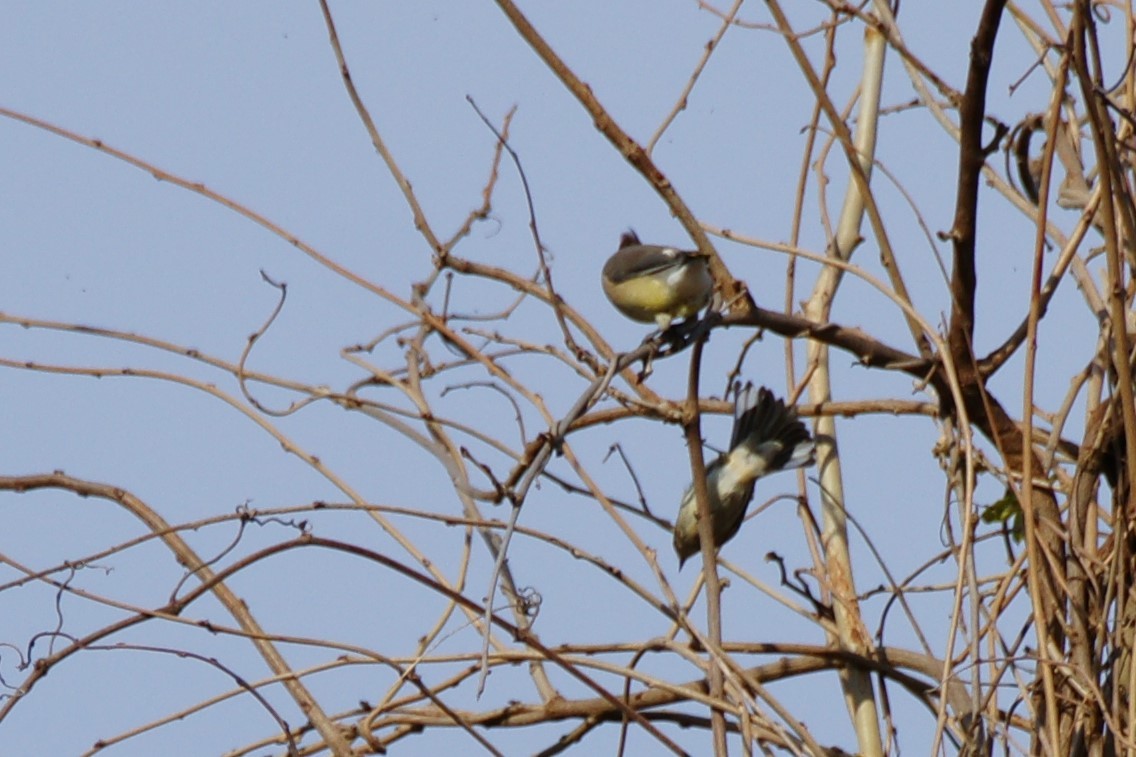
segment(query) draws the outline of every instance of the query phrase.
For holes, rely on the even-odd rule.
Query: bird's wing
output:
[[[630,279],[654,274],[672,269],[685,262],[686,254],[672,248],[652,246],[627,247],[614,255],[605,266],[604,275],[616,284]]]

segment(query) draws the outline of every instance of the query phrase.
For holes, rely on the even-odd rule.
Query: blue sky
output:
[[[338,263],[404,298],[432,269],[430,252],[346,96],[317,3],[212,3],[172,5],[28,3],[4,9],[0,33],[0,105],[130,153],[246,205]],[[249,359],[249,368],[339,390],[364,376],[339,353],[410,317],[233,211],[90,148],[4,117],[0,122],[0,310],[5,314],[135,332],[234,361],[277,302],[259,272],[288,283],[288,304]],[[361,96],[439,235],[447,238],[480,202],[495,142],[465,98],[470,97],[495,124],[515,105],[510,141],[524,165],[559,292],[621,350],[636,346],[645,329],[620,317],[601,296],[597,272],[624,229],[632,225],[645,240],[685,246],[683,230],[491,3],[333,3],[341,41]],[[94,379],[0,367],[0,475],[55,471],[126,487],[176,524],[231,512],[244,503],[266,508],[345,500],[343,493],[234,408],[183,384],[132,377]],[[700,220],[773,242],[786,241],[812,100],[782,41],[768,30],[731,29],[654,157]],[[629,133],[644,143],[671,108],[720,21],[691,1],[524,5],[532,21]],[[168,655],[120,650],[88,651],[59,666],[0,725],[0,740],[11,753],[68,754],[232,687],[214,668]],[[329,637],[396,655],[409,654],[441,601],[368,566],[329,553],[287,554],[236,578],[234,586],[268,627],[297,636]],[[898,577],[941,548],[944,482],[930,451],[938,433],[930,419],[879,416],[839,423],[851,509]],[[461,512],[445,474],[433,458],[381,423],[319,403],[274,424],[373,502],[455,515]],[[594,570],[533,540],[518,539],[510,554],[514,569],[544,597],[537,629],[547,643],[628,641],[663,634],[666,622]],[[45,491],[0,497],[0,553],[37,571],[142,534],[140,525],[110,503]],[[679,428],[640,421],[594,427],[569,441],[611,496],[635,498],[627,474],[607,453],[615,441],[624,445],[653,511],[670,518],[690,473]],[[1033,240],[1029,220],[983,188],[979,346],[996,345],[1025,313]],[[882,121],[879,158],[911,194],[933,233],[951,226],[957,153],[951,140],[921,111],[900,110]],[[0,323],[0,358],[75,366],[131,367],[185,374],[241,398],[233,378],[175,354],[95,336],[20,327]],[[592,501],[544,483],[525,506],[521,523],[583,545],[642,581],[652,581],[646,566]],[[193,754],[219,753],[273,734],[272,720],[246,696],[128,740],[113,752],[134,756],[189,743]],[[504,161],[491,212],[457,248],[461,256],[527,274],[536,268],[524,196],[513,165]],[[923,236],[900,193],[878,172],[874,183],[918,309],[940,327],[950,302],[932,254],[950,249]],[[91,591],[143,608],[164,603],[181,570],[165,550],[151,543],[101,560],[74,580]],[[978,2],[943,8],[903,8],[907,44],[948,81],[961,89]],[[1041,376],[1038,400],[1054,405],[1090,353],[1095,325],[1072,286],[1065,285],[1042,329],[1042,357],[1058,368]],[[784,501],[752,520],[723,555],[772,585],[778,574],[761,556],[774,549],[795,566],[808,565],[799,520]],[[1011,95],[1007,86],[1027,73],[1034,58],[1007,20],[991,87],[991,112],[1008,123],[1044,108],[1049,89],[1037,72]],[[727,593],[726,636],[738,640],[824,642],[817,630],[740,585]],[[903,349],[913,349],[898,309],[866,284],[849,277],[833,318]],[[778,690],[826,744],[852,745],[833,676],[793,683]],[[242,641],[153,622],[115,641],[192,648],[233,662],[251,680],[266,673]],[[0,592],[0,642],[20,643],[57,623],[54,591],[35,585]],[[763,305],[782,306],[785,256],[721,241],[723,259]],[[928,398],[909,378],[858,368],[850,356],[834,352],[835,399]],[[462,389],[437,398],[439,408],[518,444],[511,406],[493,393]],[[333,713],[382,696],[390,673],[361,667],[312,677],[312,686]],[[513,367],[560,414],[585,386],[571,372],[534,358]],[[357,512],[310,516],[316,534],[350,538],[393,553],[393,541]],[[703,368],[706,393],[719,396],[748,332],[715,332]],[[504,288],[458,278],[451,292],[451,313],[493,314],[514,296]],[[768,334],[748,355],[744,374],[785,394],[784,343]],[[860,32],[842,29],[831,93],[838,106],[848,103],[860,71]],[[401,519],[436,563],[453,570],[462,547],[461,531]],[[459,705],[485,707],[534,696],[520,668],[495,673],[480,704],[463,692]],[[545,310],[525,304],[504,327],[515,338],[555,344],[559,333]],[[65,596],[63,630],[76,635],[110,621],[119,611]],[[934,719],[911,704],[899,706],[902,743],[911,754],[925,752]],[[695,570],[676,576],[666,530],[634,521],[678,587],[688,590]],[[657,364],[651,387],[669,398],[683,397],[685,357]],[[815,181],[807,189],[801,246],[820,253],[824,245]],[[202,554],[217,554],[237,537],[231,522],[185,534]],[[531,753],[562,732],[490,733],[505,753]],[[894,55],[887,62],[884,106],[911,101],[911,85]],[[873,588],[883,577],[858,536],[853,539],[859,586]],[[468,737],[452,732],[411,740],[411,749],[469,748]],[[829,213],[836,214],[846,178],[840,158],[827,163]],[[468,595],[483,597],[490,565],[477,540]],[[271,524],[245,534],[242,550],[291,536],[287,525]],[[933,644],[941,651],[948,608],[925,604]],[[474,631],[455,623],[441,649],[477,649]],[[297,667],[335,659],[331,650],[296,647],[288,655]],[[707,418],[704,436],[719,447],[729,438],[726,418]],[[795,490],[787,476],[759,487],[758,501]],[[9,684],[23,680],[10,651],[1,651],[0,673]],[[871,238],[856,258],[873,275],[882,274]],[[284,408],[295,395],[260,387],[264,402]],[[801,29],[824,17],[812,6],[793,9]],[[616,743],[614,727],[587,742],[601,752]],[[689,681],[696,672],[658,663],[659,674]],[[707,743],[698,732],[673,736],[694,752]],[[751,3],[741,17],[768,24],[763,4]],[[1011,393],[1022,369],[1011,366],[1001,388]],[[221,616],[218,607],[203,602],[192,617]],[[1001,490],[984,484],[979,499],[996,500]],[[529,435],[540,431],[538,416],[526,410]],[[472,370],[455,373],[454,383],[479,379]],[[912,643],[899,622],[892,643]],[[370,359],[396,365],[393,350]],[[559,458],[549,470],[573,477]],[[0,584],[19,573],[0,566]],[[883,602],[865,602],[873,618]]]

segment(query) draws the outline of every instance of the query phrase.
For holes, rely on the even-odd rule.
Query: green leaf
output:
[[[1019,543],[1024,540],[1024,514],[1017,498],[1013,491],[1008,487],[1004,496],[984,509],[980,516],[983,523],[1000,523],[1009,530],[1010,534],[1014,541]]]

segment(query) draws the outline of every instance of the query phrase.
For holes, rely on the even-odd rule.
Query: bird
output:
[[[765,386],[755,390],[751,382],[736,390],[733,428],[729,448],[706,467],[706,476],[714,546],[719,549],[738,532],[753,494],[756,480],[777,471],[811,465],[815,459],[815,442],[793,407],[788,407]],[[673,543],[681,568],[686,559],[700,551],[697,502],[692,484],[684,493],[675,523]]]
[[[616,309],[632,320],[645,323],[656,323],[661,332],[667,330],[675,318],[687,319],[695,315],[710,303],[715,288],[706,256],[696,251],[681,251],[671,247],[642,244],[634,231],[629,229],[621,235],[619,248],[605,263],[602,273],[603,290]]]

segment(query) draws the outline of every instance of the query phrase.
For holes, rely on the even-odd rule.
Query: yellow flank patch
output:
[[[614,285],[604,285],[608,291],[609,297],[619,310],[632,319],[644,322],[653,322],[657,313],[669,311],[682,318],[690,314],[683,308],[675,309],[678,292],[664,281],[654,278],[646,277],[627,281]]]

